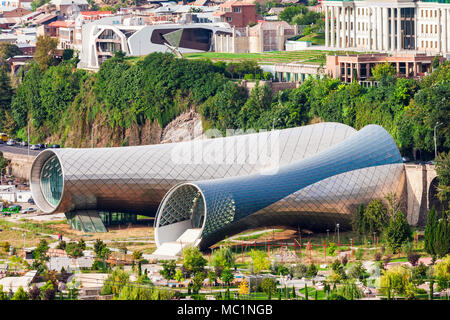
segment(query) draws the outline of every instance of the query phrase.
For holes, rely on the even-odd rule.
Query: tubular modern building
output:
[[[312,230],[324,230],[340,223],[344,228],[349,226],[351,212],[361,203],[366,203],[375,198],[380,198],[389,193],[394,192],[398,195],[402,194],[404,185],[402,159],[395,143],[390,135],[381,126],[369,125],[340,142],[309,156],[281,167],[277,172],[272,174],[256,173],[246,176],[181,183],[170,190],[165,197],[159,208],[155,225],[155,238],[160,252],[173,252],[188,240],[204,249],[228,236],[250,228],[279,225],[296,227],[300,226]]]
[[[135,215],[155,216],[155,236],[157,244],[163,251],[178,242],[198,244],[205,248],[229,235],[248,228],[282,225],[318,230],[329,228],[339,221],[344,229],[349,224],[349,215],[358,205],[392,192],[402,194],[404,185],[403,166],[399,152],[392,138],[383,128],[374,125],[368,126],[359,131],[340,123],[320,123],[302,127],[218,138],[157,145],[113,148],[78,149],[69,148],[44,150],[36,158],[31,169],[30,182],[33,198],[40,209],[47,213],[65,212],[72,226],[85,231],[104,231],[112,213]]]

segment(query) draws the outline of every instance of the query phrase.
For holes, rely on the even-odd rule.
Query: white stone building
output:
[[[450,2],[445,4],[446,0],[427,0],[423,1],[411,0],[368,0],[356,1],[350,0],[336,1],[323,1],[322,5],[325,13],[325,45],[330,48],[363,50],[387,52],[410,50],[432,54],[446,54],[450,52]]]

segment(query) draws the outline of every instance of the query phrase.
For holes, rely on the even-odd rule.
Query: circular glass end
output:
[[[47,201],[53,206],[57,206],[61,199],[63,188],[63,178],[61,165],[56,155],[54,155],[47,160],[44,164],[41,171],[40,180],[41,187],[42,193]]]

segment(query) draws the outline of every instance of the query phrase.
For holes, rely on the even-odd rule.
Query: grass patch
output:
[[[313,33],[300,38],[296,41],[308,41],[312,42],[313,45],[325,45],[325,37],[324,33]]]
[[[225,53],[211,52],[189,53],[182,54],[186,59],[209,59],[213,61],[241,62],[243,60],[255,60],[260,63],[266,64],[285,63],[297,62],[318,64],[325,63],[327,54],[332,55],[336,54],[340,55],[345,54],[355,54],[360,53],[355,51],[335,51],[313,50],[301,50],[297,51],[275,51],[260,53]],[[317,39],[314,41],[321,41]]]

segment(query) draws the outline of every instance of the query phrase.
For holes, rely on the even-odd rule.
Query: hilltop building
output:
[[[394,1],[380,0],[345,1],[333,0],[322,1],[322,6],[325,13],[325,47],[340,49],[353,49],[385,52],[402,51],[414,51],[425,52],[429,54],[435,54],[439,53],[446,54],[450,52],[450,4],[445,0],[398,0]]]

